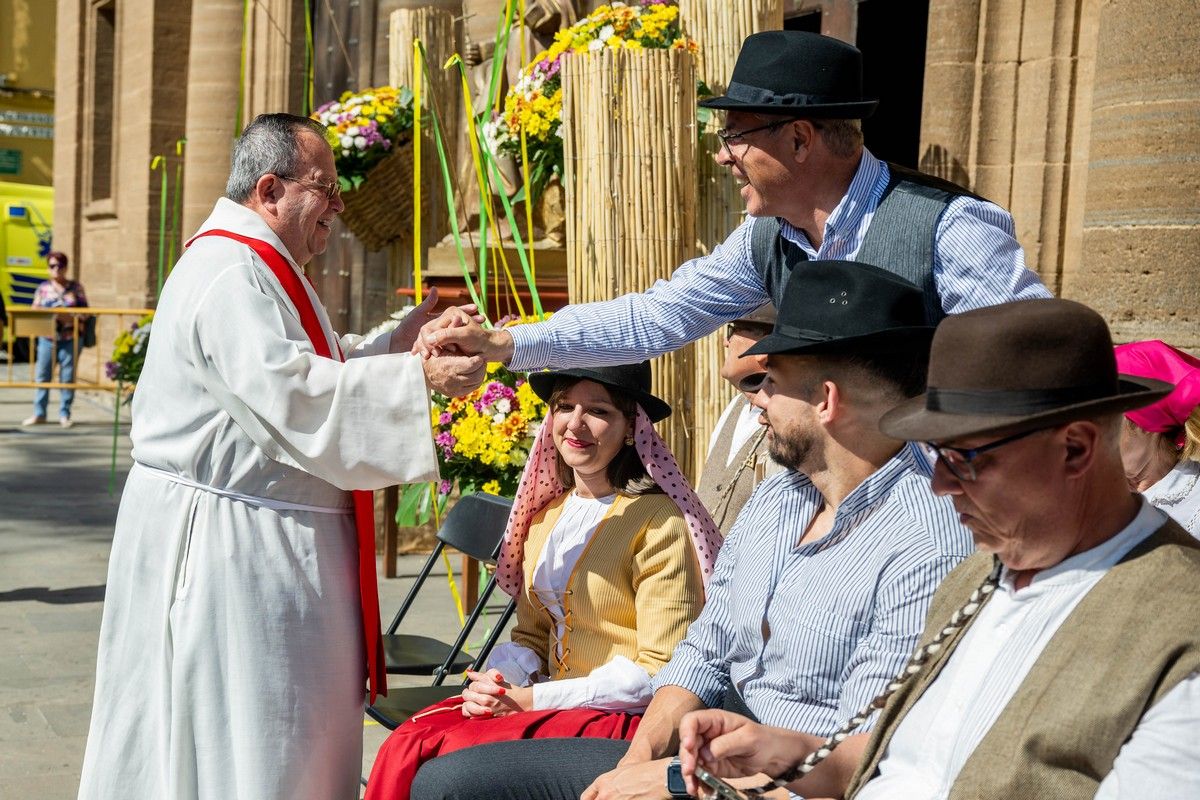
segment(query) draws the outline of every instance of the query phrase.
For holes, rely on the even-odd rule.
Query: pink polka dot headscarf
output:
[[[523,587],[523,548],[533,518],[547,505],[565,491],[556,474],[556,454],[552,432],[553,410],[550,410],[540,428],[520,480],[507,526],[497,565],[498,585],[510,596],[516,596]],[[635,424],[634,437],[636,451],[648,474],[675,503],[684,515],[700,566],[703,583],[707,586],[723,538],[708,512],[688,484],[666,444],[657,433],[644,409],[639,404]]]

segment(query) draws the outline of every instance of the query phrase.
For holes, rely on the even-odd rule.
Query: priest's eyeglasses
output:
[[[974,448],[958,448],[921,441],[920,445],[929,458],[937,460],[944,464],[954,477],[963,482],[974,482],[977,478],[977,473],[973,462],[979,455],[1045,430],[1043,427],[1014,434]]]
[[[310,189],[323,193],[328,201],[332,201],[341,195],[341,185],[336,181],[330,184],[284,175],[275,175],[282,180],[293,182]]]
[[[732,147],[742,145],[747,135],[761,131],[775,129],[794,121],[790,118],[780,120],[761,126],[741,131],[731,131],[726,128],[715,132],[729,156],[734,157]]]

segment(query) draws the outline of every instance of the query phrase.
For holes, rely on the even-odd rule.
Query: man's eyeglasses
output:
[[[756,339],[760,338],[771,333],[774,327],[763,323],[751,323],[736,321],[727,324],[725,330],[725,337],[729,339],[740,333]]]
[[[65,269],[66,265],[59,262],[48,262],[48,268],[53,270],[60,269]]]
[[[766,130],[773,130],[794,121],[791,119],[782,119],[765,125],[741,131],[731,131],[727,129],[716,130],[716,134],[729,154],[733,156],[732,146],[739,145],[744,144],[744,137],[750,134]]]
[[[338,181],[329,184],[283,175],[275,175],[282,180],[293,182],[310,189],[323,193],[328,201],[332,201],[341,195],[341,187]]]
[[[974,448],[955,448],[928,442],[921,442],[920,445],[930,458],[935,458],[943,463],[955,478],[963,482],[974,482],[978,476],[972,461],[982,454],[1047,429],[1039,428],[1015,434]]]

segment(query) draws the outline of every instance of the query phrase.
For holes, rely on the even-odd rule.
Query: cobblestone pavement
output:
[[[33,798],[56,800],[76,797],[92,699],[97,641],[112,532],[124,479],[129,468],[128,409],[123,410],[118,442],[116,479],[112,495],[108,491],[113,425],[111,402],[103,395],[78,395],[73,411],[76,426],[65,431],[56,424],[22,428],[19,422],[31,413],[31,391],[0,389],[0,710],[0,799]],[[419,597],[405,630],[450,639],[459,626],[443,573],[432,577]],[[400,559],[399,579],[380,581],[381,609],[388,622],[425,558],[406,555]],[[387,732],[372,722],[364,721],[364,770],[368,772],[375,753]],[[393,677],[391,686],[421,685],[429,679]]]

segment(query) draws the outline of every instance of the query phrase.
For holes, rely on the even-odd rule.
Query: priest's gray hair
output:
[[[325,129],[321,124],[309,118],[285,113],[260,114],[246,127],[234,143],[231,170],[225,190],[226,198],[243,204],[251,197],[259,177],[269,174],[293,177],[299,154],[297,139],[301,132],[308,130],[324,139]]]

